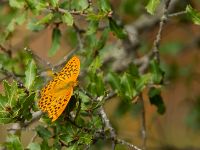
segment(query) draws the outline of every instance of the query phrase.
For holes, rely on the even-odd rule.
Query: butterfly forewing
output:
[[[77,78],[79,74],[80,70],[80,61],[78,57],[75,56],[71,58],[65,66],[58,74],[59,77],[66,81],[76,81]]]
[[[57,76],[44,87],[41,92],[41,97],[38,104],[42,111],[47,111],[50,118],[52,118],[52,121],[55,121],[62,113],[66,107],[73,93],[73,87],[76,86],[76,81],[80,71],[80,61],[78,57],[75,56],[71,58],[65,66],[57,75]]]

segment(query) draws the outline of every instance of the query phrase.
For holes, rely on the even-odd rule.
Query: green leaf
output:
[[[31,150],[41,150],[41,148],[39,144],[37,143],[30,143],[27,148]]]
[[[86,32],[87,35],[90,35],[96,32],[98,28],[99,22],[99,21],[92,20],[92,22],[91,20],[88,26],[88,28]]]
[[[141,92],[146,86],[147,85],[150,83],[151,83],[152,79],[152,75],[150,74],[143,74],[145,75],[141,75],[139,79],[136,80],[136,86],[135,84],[136,91]]]
[[[152,88],[151,88],[148,94],[149,96],[150,102],[151,104],[156,106],[157,108],[157,112],[160,114],[164,114],[166,110],[166,108],[164,102],[162,98],[160,89]]]
[[[34,31],[36,32],[44,29],[46,27],[42,24],[36,24],[37,20],[33,18],[32,20],[29,20],[27,27],[29,30]]]
[[[40,146],[42,150],[50,150],[50,148],[48,144],[48,141],[44,140],[43,140]]]
[[[59,2],[59,0],[51,0],[49,1],[51,5],[51,6],[55,8],[56,7],[58,6]]]
[[[108,14],[107,12],[98,12],[97,14],[92,12],[89,12],[87,16],[87,20],[95,21],[99,21],[105,18],[107,18]]]
[[[35,93],[31,93],[28,97],[26,97],[25,101],[21,102],[22,107],[21,110],[22,112],[21,113],[22,117],[26,119],[27,120],[31,119],[32,118],[32,114],[30,110],[31,110],[31,108],[34,104]]]
[[[161,69],[159,64],[156,60],[152,60],[150,63],[150,68],[152,75],[152,79],[155,84],[159,84],[163,81],[164,75],[164,73]]]
[[[99,1],[99,5],[101,10],[106,12],[111,11],[111,9],[110,4],[108,0],[99,0],[98,3]]]
[[[51,136],[51,132],[46,128],[40,125],[36,127],[36,130],[39,136],[43,139],[47,141]]]
[[[24,1],[18,0],[9,0],[9,5],[14,8],[18,8],[19,9],[24,7]]]
[[[7,99],[8,103],[8,104],[11,108],[12,107],[15,105],[16,105],[17,99],[17,87],[18,89],[17,84],[16,82],[13,82],[10,86],[7,81],[4,80],[3,82],[5,93],[6,97],[7,95],[8,101]]]
[[[33,59],[29,61],[26,68],[25,75],[25,86],[29,91],[33,85],[36,78],[36,74],[37,70],[36,65],[34,60]]]
[[[102,47],[103,49],[107,41],[110,29],[109,31],[109,29],[105,29],[102,33],[102,34],[100,38],[96,44],[95,49],[97,51],[102,49]]]
[[[12,122],[15,122],[17,118],[19,118],[21,115],[21,104],[24,103],[25,99],[26,99],[26,95],[24,91],[24,89],[19,89],[16,82],[14,81],[9,85],[7,81],[4,80],[3,82],[5,94],[3,95],[0,94],[0,123],[4,124]],[[26,113],[28,114],[27,111]]]
[[[93,61],[89,67],[89,71],[92,71],[90,72],[96,73],[96,72],[102,65],[102,59],[99,57],[101,56],[97,56]]]
[[[62,21],[68,25],[68,26],[72,26],[74,22],[73,20],[73,16],[68,12],[65,12],[64,16],[63,14],[62,17]]]
[[[43,139],[47,141],[51,136],[51,132],[46,128],[40,125],[36,127],[36,130],[39,136]]]
[[[37,22],[36,25],[45,24],[51,23],[50,22],[53,18],[54,15],[51,13],[50,13],[44,17]]]
[[[74,140],[73,135],[65,134],[61,134],[63,135],[59,135],[60,140],[61,140],[66,143],[69,143],[73,141]]]
[[[148,13],[151,13],[149,14],[153,15],[156,9],[160,3],[160,0],[149,0],[149,1],[146,7],[145,7]]]
[[[187,13],[189,17],[193,22],[194,24],[199,25],[200,25],[200,12],[194,9],[189,5],[187,5],[186,10]]]
[[[120,95],[124,98],[128,100],[131,100],[133,97],[134,95],[135,97],[136,93],[135,89],[133,89],[133,83],[134,85],[133,80],[133,78],[130,74],[124,73],[122,77],[121,76],[120,86],[121,84],[120,89]]]
[[[79,143],[82,143],[88,145],[92,142],[92,135],[83,133],[81,135],[80,133]]]
[[[103,95],[105,90],[103,79],[103,74],[101,73],[96,74],[98,73],[91,73],[89,74],[91,82],[89,83],[88,90],[93,94],[99,96]]]
[[[111,18],[109,18],[109,25],[111,30],[118,38],[123,39],[127,37],[127,35],[125,31],[122,29],[124,28],[118,25],[116,24],[118,23],[114,22],[116,21]]]
[[[107,80],[111,86],[114,91],[119,91],[120,89],[120,80],[119,75],[115,74],[117,73],[111,72],[107,75]]]
[[[13,120],[13,119],[9,117],[5,118],[4,118],[0,116],[0,124],[7,124],[12,122]]]
[[[23,150],[23,147],[21,142],[18,136],[14,135],[15,134],[11,134],[9,135],[8,136],[6,142],[6,148],[10,150]]]
[[[48,55],[49,53],[49,57],[50,56],[56,55],[55,54],[59,48],[60,46],[61,31],[57,28],[54,28],[53,31],[52,35],[52,39],[51,50],[50,48]]]
[[[84,10],[88,7],[88,3],[87,0],[74,0],[70,2],[71,5],[70,6],[72,10],[74,9],[75,10],[79,10],[80,11]]]

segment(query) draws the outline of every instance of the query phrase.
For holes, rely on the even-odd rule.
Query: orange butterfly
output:
[[[49,117],[52,118],[52,121],[55,121],[62,113],[66,107],[73,93],[73,86],[74,88],[77,84],[77,78],[79,74],[80,70],[80,61],[78,57],[77,56],[73,56],[67,63],[63,69],[58,73],[56,77],[52,80],[42,89],[41,93],[41,97],[39,101],[39,106],[42,111],[47,112]]]

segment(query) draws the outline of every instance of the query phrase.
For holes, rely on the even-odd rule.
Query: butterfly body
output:
[[[73,93],[73,89],[77,84],[77,78],[79,74],[80,70],[80,61],[78,57],[75,56],[71,58],[62,70],[58,73],[56,77],[52,80],[42,89],[41,93],[41,97],[38,104],[39,104],[40,109],[45,112],[47,112],[49,117],[52,118],[52,121],[55,121],[62,113],[65,109]]]

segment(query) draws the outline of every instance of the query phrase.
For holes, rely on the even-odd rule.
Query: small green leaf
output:
[[[118,23],[114,22],[116,21],[111,18],[109,18],[109,25],[111,30],[118,38],[123,39],[127,37],[127,35],[123,28],[124,27],[122,27],[116,24]]]
[[[25,75],[25,87],[29,90],[30,90],[34,83],[36,76],[36,74],[37,70],[36,65],[33,59],[29,61],[26,68]]]
[[[36,32],[44,29],[46,27],[42,24],[36,24],[37,20],[35,19],[33,19],[29,21],[27,27],[29,30],[34,31]]]
[[[96,73],[96,72],[102,65],[102,60],[98,55],[93,61],[89,67],[89,71],[94,72],[92,73]]]
[[[59,2],[59,0],[51,0],[49,1],[52,7],[54,8],[58,6]]]
[[[150,74],[145,74],[141,76],[140,77],[140,78],[136,80],[136,86],[135,84],[136,91],[141,92],[146,86],[146,85],[152,81],[152,75]]]
[[[96,44],[95,48],[96,52],[98,50],[102,50],[100,49],[104,48],[105,45],[107,41],[110,29],[109,31],[109,29],[105,29],[102,33],[101,37],[100,38]]]
[[[119,75],[115,74],[117,73],[111,72],[107,75],[107,79],[113,90],[117,91],[121,90],[120,89],[121,84],[120,86],[120,80]]]
[[[12,83],[12,85],[9,85],[7,81],[4,80],[3,82],[5,93],[8,99],[8,104],[11,108],[12,107],[16,104],[17,100],[17,83],[15,82]]]
[[[37,22],[36,25],[45,24],[51,23],[50,22],[53,18],[54,15],[51,13],[50,13],[44,17]]]
[[[21,113],[22,117],[26,119],[27,120],[31,119],[32,117],[31,110],[30,112],[31,108],[34,104],[35,93],[32,93],[27,97],[26,98],[22,103],[21,101],[22,108],[21,109]]]
[[[187,5],[186,10],[187,14],[188,14],[190,19],[195,23],[193,24],[200,25],[200,12],[194,9],[189,5]]]
[[[12,122],[13,120],[13,119],[9,117],[5,118],[4,119],[1,115],[0,117],[0,124],[7,124]]]
[[[24,7],[24,1],[18,0],[9,0],[9,5],[14,8],[18,8],[19,9]]]
[[[43,140],[40,146],[42,150],[50,150],[50,148],[48,144],[48,141],[47,140]]]
[[[55,54],[59,48],[60,46],[61,31],[57,28],[54,28],[53,31],[52,35],[52,39],[51,50],[50,48],[48,55],[49,53],[49,57],[50,56],[56,55]]]
[[[145,7],[148,13],[151,13],[149,14],[153,15],[156,9],[160,3],[160,0],[149,0],[149,1],[146,7]]]
[[[121,84],[120,89],[120,94],[123,98],[127,100],[131,100],[132,99],[135,94],[136,96],[136,92],[133,88],[133,83],[134,85],[133,80],[133,78],[130,74],[124,73],[122,77],[121,76],[120,86]]]
[[[91,82],[89,83],[88,90],[93,94],[99,96],[103,95],[105,90],[103,79],[103,74],[101,73],[96,74],[98,73],[91,73],[89,74]]]
[[[161,91],[160,90],[155,88],[151,88],[148,94],[149,96],[150,102],[151,104],[156,106],[157,108],[157,112],[160,114],[164,114],[166,110],[164,102],[161,95]]]
[[[61,140],[66,143],[69,143],[73,141],[74,139],[73,140],[73,135],[65,134],[61,134],[63,135],[59,135],[60,140]]]
[[[13,134],[9,134],[11,135],[8,135],[6,142],[6,148],[10,150],[23,150],[23,147],[21,142],[18,136]]]
[[[36,130],[39,136],[43,139],[47,141],[51,136],[51,132],[46,128],[40,125],[36,127]]]
[[[37,143],[30,143],[27,148],[31,150],[41,150],[41,148],[39,144]]]
[[[161,69],[159,64],[156,60],[152,60],[150,63],[150,68],[152,75],[152,79],[155,84],[159,84],[163,81],[164,75],[164,73]]]
[[[65,12],[64,16],[63,14],[62,17],[62,21],[68,25],[68,26],[72,26],[74,22],[73,20],[73,16],[68,12]]]
[[[79,10],[80,11],[85,10],[88,6],[88,4],[87,0],[74,0],[70,2],[70,6],[72,10],[74,9],[75,10]]]
[[[107,17],[109,15],[107,14],[109,13],[105,12],[101,11],[103,12],[99,12],[96,14],[92,12],[89,12],[87,16],[87,20],[95,21],[99,21]]]
[[[110,4],[108,0],[99,0],[98,3],[99,1],[99,5],[101,10],[106,12],[111,11],[111,9]]]
[[[92,135],[83,133],[84,134],[81,134],[79,139],[79,143],[82,143],[88,145],[92,142]]]
[[[88,30],[86,32],[87,35],[90,35],[96,32],[98,28],[99,22],[97,21],[92,20],[92,22],[91,20],[88,26]]]

